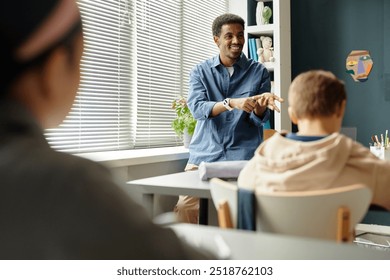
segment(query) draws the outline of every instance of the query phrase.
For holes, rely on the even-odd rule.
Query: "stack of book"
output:
[[[258,56],[257,51],[260,47],[261,49],[261,43],[260,38],[250,38],[248,39],[249,53],[249,58],[252,58],[253,60],[258,61]]]

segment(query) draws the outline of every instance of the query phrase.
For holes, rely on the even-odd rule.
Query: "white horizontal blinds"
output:
[[[137,114],[135,138],[135,148],[141,148],[171,146],[178,145],[177,138],[171,126],[175,113],[171,106],[173,99],[180,93],[181,43],[181,5],[179,0],[170,1],[152,0],[136,0],[136,16],[137,50],[136,58],[137,72]]]
[[[164,1],[154,0],[136,0],[137,56],[137,107],[136,138],[135,147],[140,148],[182,145],[182,143],[174,133],[171,124],[175,114],[171,107],[173,99],[181,94],[188,95],[188,75],[191,68],[199,62],[219,52],[214,44],[211,32],[211,23],[215,17],[227,11],[227,0],[202,0],[198,1],[192,0],[168,0]]]
[[[218,15],[226,11],[227,0],[200,1],[190,0],[93,0],[79,0],[78,2],[82,15],[85,45],[81,66],[81,81],[78,96],[69,115],[59,128],[47,130],[46,137],[53,148],[73,153],[182,145],[170,125],[176,114],[171,107],[173,99],[180,94],[187,94],[189,70],[197,63],[217,53],[218,49],[214,46],[210,29],[212,20]]]
[[[84,52],[81,64],[81,81],[78,96],[70,114],[59,128],[47,130],[46,137],[53,148],[70,152],[84,152],[128,149],[133,147],[131,137],[132,126],[130,122],[131,110],[131,96],[133,80],[132,54],[131,50],[134,46],[132,23],[133,9],[131,1],[123,0],[95,0],[91,1],[85,0],[78,1],[82,16],[84,36]]]
[[[219,49],[215,44],[213,40],[212,29],[212,21],[218,16],[224,13],[228,12],[228,0],[215,0],[211,1],[199,0],[185,0],[183,5],[184,9],[183,20],[183,54],[184,52],[182,63],[183,76],[182,83],[183,87],[182,91],[187,94],[188,90],[189,71],[198,63],[219,53]]]

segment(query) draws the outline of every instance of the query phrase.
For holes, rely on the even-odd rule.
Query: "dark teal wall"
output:
[[[390,0],[291,0],[292,78],[304,71],[311,69],[322,69],[329,70],[345,82],[348,94],[347,108],[343,126],[357,127],[357,140],[368,147],[371,135],[384,133],[386,129],[390,129],[390,76]],[[357,83],[345,72],[345,60],[351,50],[368,50],[374,62],[373,68],[367,81],[363,83]]]

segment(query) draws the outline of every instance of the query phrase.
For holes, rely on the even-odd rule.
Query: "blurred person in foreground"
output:
[[[196,251],[180,241],[172,230],[158,227],[149,220],[143,208],[134,203],[114,182],[109,173],[104,167],[85,159],[51,149],[43,134],[45,128],[54,127],[61,123],[70,110],[78,88],[80,76],[80,61],[83,50],[83,38],[80,15],[75,0],[44,0],[38,1],[22,0],[20,1],[3,1],[0,5],[1,58],[0,113],[0,259],[191,259],[204,258],[203,254]]]
[[[289,105],[288,110],[291,121],[298,126],[299,132],[282,135],[277,133],[259,146],[253,157],[240,173],[238,180],[238,184],[241,188],[263,192],[319,190],[340,187],[358,183],[362,183],[370,187],[373,192],[373,206],[390,210],[390,189],[388,185],[390,181],[390,162],[378,158],[371,153],[369,149],[345,135],[339,133],[347,102],[347,93],[343,82],[330,72],[321,70],[313,70],[301,74],[296,77],[290,86],[288,96]]]

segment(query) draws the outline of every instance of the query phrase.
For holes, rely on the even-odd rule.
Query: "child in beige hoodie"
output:
[[[269,139],[261,144],[256,151],[254,156],[239,174],[238,185],[242,188],[257,191],[297,191],[333,188],[358,183],[362,183],[370,187],[374,193],[372,203],[390,210],[390,162],[382,160],[373,155],[368,148],[339,133],[346,105],[347,98],[344,83],[336,78],[332,73],[320,70],[304,72],[295,78],[290,87],[288,96],[289,106],[288,110],[291,121],[298,126],[299,132],[285,135],[275,134]]]

